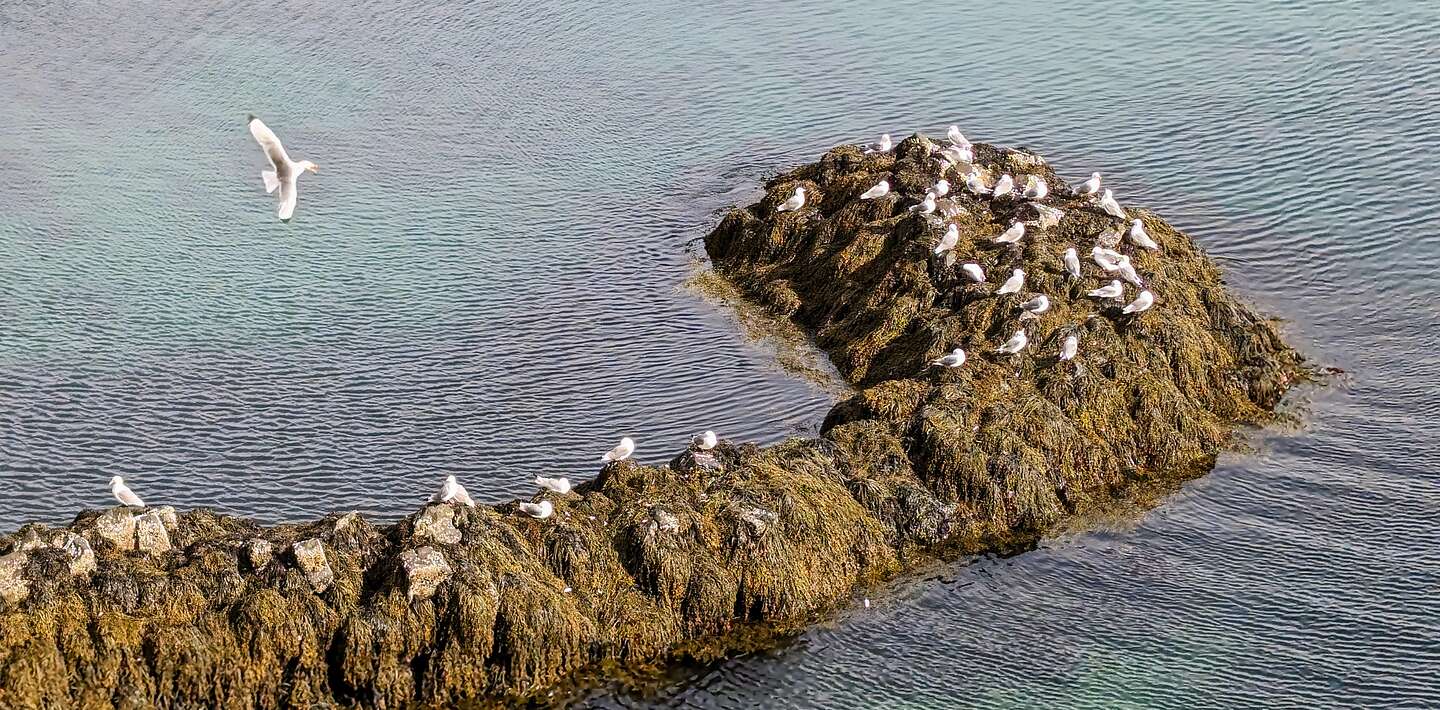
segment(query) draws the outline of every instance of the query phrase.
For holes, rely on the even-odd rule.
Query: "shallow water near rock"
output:
[[[90,4],[0,10],[0,241],[0,527],[69,519],[78,509],[108,504],[104,481],[118,472],[149,500],[285,521],[348,508],[385,520],[412,510],[451,472],[489,501],[525,493],[534,474],[594,475],[594,460],[624,433],[638,438],[642,460],[664,461],[700,428],[767,442],[818,426],[831,395],[784,370],[769,349],[748,343],[731,315],[688,288],[690,242],[705,233],[716,209],[754,197],[758,178],[845,142],[960,123],[971,138],[1033,147],[1074,180],[1099,169],[1124,202],[1149,206],[1192,235],[1222,263],[1234,288],[1286,322],[1291,341],[1349,376],[1294,397],[1303,425],[1267,432],[1153,510],[1049,542],[1033,553],[954,566],[899,586],[780,649],[683,672],[643,695],[598,691],[581,706],[1030,707],[1432,706],[1440,702],[1440,601],[1440,491],[1435,464],[1436,288],[1437,120],[1440,12],[1418,3],[1338,3],[1311,10],[1218,3],[1141,3],[1104,9],[1022,3],[964,11],[892,10],[828,2],[691,14],[666,5],[582,10],[551,3],[482,9],[410,2],[355,11]],[[242,127],[245,112],[264,116],[296,157],[316,159],[322,172],[303,177],[297,220],[281,226],[260,187],[261,156]],[[290,31],[261,34],[273,11]]]

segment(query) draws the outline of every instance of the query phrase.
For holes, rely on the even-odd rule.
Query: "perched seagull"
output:
[[[1014,335],[996,350],[997,353],[1006,354],[1013,354],[1017,353],[1025,348],[1028,342],[1028,338],[1023,328],[1016,331]]]
[[[554,511],[554,507],[550,500],[543,500],[538,503],[532,503],[522,502],[517,505],[521,512],[537,519],[545,519],[551,516]]]
[[[958,242],[959,234],[958,226],[952,223],[948,227],[943,237],[934,249],[934,253],[938,255],[954,248]]]
[[[996,183],[992,190],[992,196],[997,198],[1009,194],[1013,191],[1014,183],[1013,178],[1008,174],[1002,174]]]
[[[1140,219],[1134,219],[1129,230],[1129,238],[1136,245],[1146,249],[1155,250],[1159,249],[1159,245],[1149,235]]]
[[[1025,188],[1023,193],[1026,198],[1032,200],[1040,200],[1048,196],[1049,190],[1048,186],[1043,179],[1035,175],[1031,175],[1027,177]]]
[[[568,478],[563,477],[555,478],[536,476],[535,483],[542,489],[560,494],[565,494],[573,490]]]
[[[430,498],[432,503],[457,503],[472,507],[476,506],[468,493],[458,481],[454,475],[448,475],[440,491]]]
[[[927,192],[921,203],[911,207],[910,212],[918,211],[922,214],[930,214],[934,212],[936,208],[936,196],[934,192]]]
[[[1144,287],[1143,282],[1133,266],[1128,255],[1121,255],[1121,259],[1116,269],[1124,280],[1138,287]]]
[[[708,451],[715,448],[718,440],[715,432],[708,430],[695,437],[692,441],[693,445],[699,450]]]
[[[970,279],[977,283],[983,283],[985,280],[985,274],[981,266],[975,263],[967,263],[961,266],[962,272]]]
[[[297,197],[297,182],[299,174],[306,171],[318,174],[318,165],[308,160],[296,162],[291,160],[277,136],[259,119],[250,114],[247,119],[249,131],[265,152],[272,165],[273,170],[262,171],[262,179],[267,193],[273,193],[279,190],[278,218],[283,221],[290,220],[296,207]]]
[[[1087,295],[1094,298],[1107,299],[1114,299],[1118,300],[1124,296],[1124,287],[1120,280],[1112,280],[1108,285],[1088,291]]]
[[[1125,219],[1127,215],[1113,196],[1110,190],[1106,189],[1102,195],[1099,202],[1100,206],[1106,213],[1118,218]]]
[[[932,187],[931,191],[938,197],[942,197],[948,194],[950,190],[950,184],[947,179],[942,178]]]
[[[994,243],[1013,244],[1021,240],[1025,234],[1025,224],[1022,222],[1016,222],[1009,227],[1005,232],[993,238]]]
[[[890,134],[886,133],[881,136],[879,143],[873,145],[863,152],[867,154],[874,153],[886,153],[890,151],[892,147],[892,143]]]
[[[805,192],[803,187],[796,187],[793,195],[783,203],[775,208],[775,212],[781,212],[794,211],[799,209],[805,204]]]
[[[1033,202],[1029,204],[1037,212],[1039,225],[1042,229],[1058,225],[1064,215],[1064,211],[1059,209],[1036,202]]]
[[[977,195],[989,194],[989,189],[985,184],[983,179],[978,172],[972,172],[967,175],[965,183],[967,189]]]
[[[629,437],[623,437],[617,446],[602,456],[601,462],[611,462],[622,461],[632,455],[635,449],[635,442]]]
[[[887,180],[881,180],[881,181],[860,195],[860,199],[865,200],[869,200],[885,196],[890,192],[890,186]]]
[[[1046,295],[1040,294],[1020,304],[1020,307],[1029,313],[1035,314],[1039,314],[1047,311],[1050,306],[1050,301]]]
[[[116,475],[110,479],[109,486],[110,491],[117,501],[123,505],[129,507],[144,507],[144,503],[125,483],[121,476]]]
[[[952,352],[933,362],[932,365],[954,368],[959,367],[965,363],[966,359],[966,355],[963,349],[957,347]]]
[[[1132,302],[1127,305],[1122,309],[1122,313],[1127,314],[1138,314],[1148,309],[1153,305],[1154,297],[1150,291],[1146,290],[1142,290]]]
[[[1065,266],[1066,270],[1072,277],[1077,279],[1081,277],[1081,268],[1076,249],[1072,247],[1067,249],[1062,256],[1062,260]]]
[[[1075,188],[1076,196],[1086,196],[1095,194],[1099,191],[1101,183],[1101,176],[1099,172],[1092,172],[1089,178]]]
[[[1102,269],[1108,272],[1113,272],[1120,269],[1120,265],[1126,257],[1122,254],[1099,246],[1092,247],[1092,258],[1097,265]]]
[[[1011,277],[1006,280],[997,291],[997,295],[1001,295],[1019,292],[1024,285],[1025,277],[1025,273],[1022,269],[1016,268],[1013,272]]]
[[[1072,334],[1066,337],[1062,344],[1059,356],[1059,361],[1065,361],[1072,360],[1076,355],[1078,348],[1078,336]]]
[[[947,131],[946,137],[956,146],[968,150],[972,148],[971,142],[962,134],[957,125],[951,125]]]
[[[973,164],[973,153],[969,147],[952,146],[948,146],[940,150],[942,156],[949,162],[953,164]]]

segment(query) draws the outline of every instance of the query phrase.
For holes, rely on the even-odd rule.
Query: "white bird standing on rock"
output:
[[[1159,250],[1159,245],[1149,235],[1140,219],[1133,219],[1129,232],[1130,240],[1136,245],[1146,249],[1155,250]]]
[[[796,187],[792,196],[776,208],[774,212],[785,212],[798,210],[805,204],[805,192],[803,187]]]
[[[887,179],[881,181],[860,195],[860,200],[870,200],[885,196],[890,192],[890,186]]]
[[[474,502],[454,475],[449,475],[438,492],[431,498],[431,502],[440,503],[458,503],[474,508]]]
[[[973,281],[977,283],[983,283],[985,280],[985,273],[983,269],[979,264],[971,262],[962,265],[961,269],[964,274]]]
[[[966,355],[963,349],[957,347],[950,353],[933,362],[932,365],[954,368],[959,367],[965,363],[966,359]]]
[[[555,478],[539,476],[535,476],[535,483],[542,489],[563,495],[569,493],[572,489],[571,483],[569,482],[568,478],[562,477]]]
[[[1062,344],[1059,356],[1059,361],[1068,361],[1074,358],[1078,349],[1078,336],[1073,334],[1066,337]]]
[[[878,153],[886,153],[890,151],[892,147],[892,142],[889,133],[884,133],[880,138],[879,142],[867,148],[864,152],[865,154]]]
[[[1106,213],[1118,218],[1125,219],[1127,215],[1113,196],[1111,190],[1106,189],[1102,195],[1099,202],[1100,206]]]
[[[1123,254],[1098,246],[1092,247],[1092,258],[1097,265],[1102,269],[1108,272],[1113,272],[1119,270],[1121,264],[1125,257]]]
[[[121,476],[117,475],[111,478],[109,484],[110,491],[117,501],[125,506],[138,508],[145,506],[144,502],[127,486]]]
[[[635,449],[635,442],[629,437],[623,437],[618,444],[611,450],[602,456],[601,462],[615,462],[624,460],[632,455]]]
[[[1138,287],[1143,287],[1144,284],[1131,262],[1129,255],[1122,255],[1116,269],[1124,280]]]
[[[936,208],[936,196],[934,192],[927,192],[921,203],[913,206],[909,209],[913,212],[918,211],[922,214],[930,214],[934,212]]]
[[[521,502],[517,505],[520,511],[536,519],[545,519],[549,517],[553,514],[554,510],[553,504],[548,500],[543,500],[538,503],[533,503]]]
[[[1011,193],[1014,187],[1014,182],[1012,177],[1008,174],[1002,174],[991,191],[993,197],[998,198]]]
[[[946,136],[952,143],[967,150],[972,149],[972,144],[961,132],[957,125],[952,125],[948,128]]]
[[[1015,268],[1011,276],[1006,280],[997,291],[997,295],[1002,295],[1019,292],[1024,285],[1025,277],[1025,272],[1019,268]]]
[[[1017,353],[1025,348],[1028,342],[1028,338],[1023,328],[1016,331],[1014,335],[996,350],[997,353],[1006,354],[1013,354]]]
[[[1077,279],[1081,277],[1081,267],[1076,249],[1072,247],[1066,250],[1061,257],[1067,272],[1073,277]]]
[[[1048,196],[1049,190],[1048,186],[1043,179],[1035,175],[1029,175],[1027,179],[1024,191],[1024,195],[1027,199],[1034,200],[1038,200],[1043,199]]]
[[[1120,280],[1112,280],[1108,285],[1095,289],[1091,290],[1086,294],[1090,297],[1104,299],[1119,299],[1123,297],[1124,293],[1124,287]]]
[[[1132,302],[1127,305],[1122,309],[1122,313],[1127,314],[1137,314],[1146,311],[1153,305],[1154,297],[1150,291],[1146,290],[1142,290]]]
[[[306,171],[318,174],[318,165],[308,160],[296,162],[291,160],[277,136],[259,119],[251,114],[247,119],[249,131],[265,152],[272,165],[272,170],[262,171],[262,179],[267,193],[274,193],[278,189],[278,218],[283,221],[290,221],[297,202],[297,182],[299,174]]]
[[[974,163],[973,153],[968,146],[950,146],[942,148],[940,152],[944,159],[953,164],[962,164],[969,166]]]
[[[1040,294],[1020,304],[1021,308],[1031,314],[1038,314],[1046,312],[1050,306],[1050,301],[1046,295]]]
[[[950,184],[947,179],[942,178],[937,181],[931,190],[938,197],[944,197],[950,190]]]
[[[1099,191],[1101,183],[1101,176],[1099,172],[1092,172],[1089,178],[1076,187],[1075,191],[1077,196],[1087,196],[1095,194]]]
[[[692,441],[693,445],[698,449],[704,451],[708,451],[714,449],[718,442],[717,434],[713,431],[707,430],[700,435],[695,437]]]
[[[967,175],[965,182],[966,188],[971,192],[977,195],[981,195],[988,194],[989,190],[983,179],[978,172],[972,172]]]
[[[959,236],[958,226],[952,223],[948,225],[947,229],[941,240],[934,249],[934,253],[937,255],[941,254],[954,248],[958,242]]]
[[[1025,234],[1025,224],[1022,222],[1016,222],[1001,234],[993,238],[994,243],[1009,244],[1014,244],[1021,240]]]

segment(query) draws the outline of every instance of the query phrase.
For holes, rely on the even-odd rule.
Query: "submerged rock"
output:
[[[953,167],[944,218],[908,210],[942,174],[926,139],[912,136],[888,154],[865,155],[848,145],[771,181],[757,204],[730,212],[705,242],[716,269],[756,301],[807,329],[856,390],[826,415],[822,435],[764,447],[724,442],[711,451],[686,450],[660,468],[628,460],[605,467],[567,496],[545,496],[556,508],[546,521],[514,514],[514,506],[427,505],[396,523],[378,528],[354,513],[273,528],[209,511],[85,511],[60,535],[35,526],[0,541],[0,699],[6,707],[370,707],[523,705],[585,670],[650,663],[674,651],[705,659],[737,643],[736,630],[782,633],[802,628],[865,585],[894,574],[920,552],[1001,550],[1032,541],[1065,517],[1150,482],[1164,483],[1203,472],[1238,425],[1265,423],[1281,393],[1306,372],[1272,327],[1224,290],[1218,270],[1191,240],[1148,211],[1128,206],[1161,248],[1153,253],[1115,241],[1157,296],[1153,309],[1134,316],[1084,295],[1098,283],[1098,265],[1086,260],[1080,281],[1069,277],[1060,256],[1070,246],[1083,253],[1120,223],[1072,194],[1039,156],[975,144],[975,165],[986,177],[1038,175],[1052,187],[1047,206],[1064,211],[1046,227],[1025,200],[976,198]],[[990,240],[1017,220],[1037,222],[1014,247]],[[956,259],[933,254],[946,222],[957,225]],[[1028,274],[1021,293],[997,297],[997,283],[1017,267]],[[1021,326],[1030,345],[1014,357],[992,352]],[[806,186],[806,206],[792,214],[772,211],[797,186]],[[957,346],[970,354],[961,368],[932,368],[928,363]],[[1020,302],[1044,293],[1051,305],[1022,321]],[[894,189],[882,199],[860,201],[857,196],[884,177]],[[1072,334],[1081,339],[1075,360],[1059,360],[1059,344]],[[964,263],[982,264],[990,280],[976,284],[960,271]]]

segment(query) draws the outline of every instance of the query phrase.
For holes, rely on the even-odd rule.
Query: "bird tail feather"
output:
[[[261,174],[267,193],[272,193],[280,187],[280,182],[276,172],[272,170],[264,170]]]

